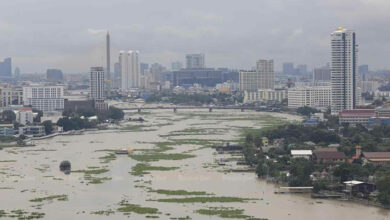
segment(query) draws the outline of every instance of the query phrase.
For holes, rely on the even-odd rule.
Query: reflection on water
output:
[[[276,117],[271,119],[300,120],[294,116],[245,111],[217,110],[211,113],[205,110],[180,110],[176,114],[169,110],[150,110],[142,114],[128,113],[127,117],[143,117],[147,122],[125,122],[120,128],[102,131],[87,132],[82,135],[60,136],[50,139],[38,141],[35,148],[12,148],[0,150],[0,179],[0,210],[11,210],[20,209],[30,212],[44,212],[47,219],[122,219],[127,217],[116,211],[121,200],[125,199],[129,203],[149,207],[158,208],[160,219],[189,216],[193,219],[218,219],[218,217],[200,215],[194,212],[200,208],[217,207],[231,207],[244,210],[245,215],[261,218],[298,220],[305,219],[354,219],[390,219],[389,211],[353,203],[329,200],[314,200],[305,195],[274,195],[274,186],[258,179],[253,173],[232,173],[226,172],[234,166],[234,161],[224,166],[218,166],[216,160],[222,157],[227,158],[232,156],[217,154],[206,144],[237,140],[242,127],[260,127],[269,124],[270,115]],[[162,167],[179,167],[179,169],[166,171],[151,171],[143,176],[134,176],[129,173],[136,164],[143,162],[136,161],[125,155],[116,155],[113,150],[131,148],[140,153],[137,149],[154,149],[156,142],[174,142],[178,145],[168,145],[173,148],[163,153],[188,153],[196,156],[188,159],[147,161],[151,166]],[[216,196],[225,196],[257,199],[242,203],[163,203],[151,200],[166,198],[176,198],[181,196],[158,194],[149,189],[200,191],[214,194]],[[45,200],[38,205],[28,200],[48,197],[54,195],[68,195],[68,201],[52,200]],[[58,169],[60,163],[66,160],[70,161],[73,173],[66,175]],[[112,210],[116,212],[108,216],[89,214],[101,210]],[[131,219],[144,219],[146,215],[131,213]]]

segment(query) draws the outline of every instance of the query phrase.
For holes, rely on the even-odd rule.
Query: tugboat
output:
[[[132,152],[134,150],[131,148],[127,148],[129,149],[123,149],[115,151],[115,154],[121,155],[123,155],[121,154],[126,155]]]

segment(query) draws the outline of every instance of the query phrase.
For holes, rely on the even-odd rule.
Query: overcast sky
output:
[[[277,71],[281,69],[281,63],[290,61],[299,64],[306,64],[311,68],[323,65],[330,60],[329,34],[339,26],[356,30],[359,47],[359,64],[369,64],[371,69],[390,68],[390,0],[384,0],[194,0],[190,1],[186,0],[0,0],[0,58],[13,57],[13,67],[20,66],[22,73],[45,72],[47,68],[61,68],[65,73],[80,72],[87,72],[91,66],[104,64],[105,54],[105,33],[108,29],[111,34],[111,61],[116,62],[119,50],[139,50],[141,62],[151,63],[158,62],[169,67],[171,62],[178,60],[183,61],[186,53],[205,53],[207,67],[224,67],[246,69],[253,67],[257,59],[274,59]]]

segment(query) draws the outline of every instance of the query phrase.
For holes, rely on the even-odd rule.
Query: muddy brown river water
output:
[[[35,141],[36,147],[16,148],[5,148],[0,151],[0,209],[8,214],[3,215],[3,219],[16,219],[9,215],[12,210],[22,210],[29,213],[35,212],[44,213],[43,219],[144,219],[150,217],[162,219],[221,219],[221,216],[199,214],[197,210],[213,207],[242,210],[242,219],[249,219],[253,217],[274,220],[325,220],[338,219],[342,220],[375,219],[381,220],[390,219],[390,211],[345,201],[311,199],[308,195],[274,194],[275,186],[257,178],[254,173],[228,172],[236,167],[235,160],[240,159],[241,155],[220,155],[208,146],[238,139],[241,130],[248,127],[259,128],[276,123],[299,120],[299,117],[276,113],[244,112],[237,110],[216,110],[210,114],[207,109],[199,110],[179,110],[178,114],[169,110],[149,110],[140,114],[128,111],[126,117],[143,117],[147,122],[125,122],[115,129],[99,131],[87,131],[80,135],[59,136],[49,139]],[[211,202],[197,203],[163,202],[155,200],[167,198],[180,198],[197,197],[193,195],[168,195],[155,192],[158,188],[169,191],[180,190],[203,192],[219,197],[249,198],[254,199],[241,202]],[[141,157],[136,160],[126,155],[112,155],[112,149],[131,148],[135,150],[132,154],[142,155],[157,148],[158,143],[175,143],[156,154],[189,154],[190,158],[154,158],[147,160]],[[122,200],[142,207],[157,208],[158,213],[147,213],[123,212],[117,211]],[[158,167],[172,167],[177,169],[161,171],[148,171],[143,176],[132,173],[135,165],[140,163]],[[59,171],[59,163],[64,160],[70,160],[73,172],[67,175]],[[221,158],[230,158],[232,162],[227,162],[226,166],[218,166],[217,161]],[[105,170],[100,173],[84,173],[89,170]],[[67,199],[53,198],[60,195]],[[106,213],[98,212],[111,211]]]

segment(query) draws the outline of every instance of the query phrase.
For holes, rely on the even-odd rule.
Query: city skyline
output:
[[[206,5],[192,3],[188,5],[179,1],[169,1],[176,4],[155,1],[148,9],[144,3],[137,1],[122,2],[118,1],[93,3],[88,1],[81,3],[73,10],[75,1],[60,2],[55,4],[50,3],[43,7],[39,6],[44,3],[39,0],[32,3],[21,0],[1,3],[4,18],[0,20],[0,45],[3,49],[0,53],[0,58],[13,57],[14,65],[20,67],[23,73],[45,72],[47,68],[62,68],[66,73],[87,72],[90,66],[105,66],[104,34],[110,29],[112,53],[116,54],[122,48],[131,48],[141,51],[143,55],[142,62],[151,63],[157,62],[167,66],[172,62],[178,60],[183,61],[183,54],[204,53],[208,58],[208,67],[225,67],[237,69],[250,69],[254,60],[262,58],[275,60],[275,70],[280,71],[283,62],[306,63],[310,69],[321,66],[330,61],[328,36],[333,29],[342,26],[359,32],[361,63],[367,63],[374,69],[390,68],[386,61],[388,47],[386,42],[390,34],[382,28],[386,23],[390,4],[384,1],[375,0],[368,3],[364,1],[354,1],[353,5],[348,1],[338,2],[334,1],[318,2],[306,1],[282,3],[278,1],[269,2],[257,1],[250,1],[245,5],[235,2],[229,2],[221,8],[219,0]],[[104,13],[102,17],[88,16],[92,11]],[[62,14],[72,7],[72,17]],[[120,13],[128,9],[133,7],[134,13]],[[34,17],[33,22],[18,15],[23,13],[25,18]],[[172,14],[177,9],[182,9],[180,13]],[[344,13],[346,7],[350,7],[349,13]],[[166,23],[160,22],[164,16]],[[237,20],[235,14],[241,14]],[[57,23],[62,23],[59,30]],[[132,22],[117,22],[126,20]],[[372,42],[373,34],[376,40]],[[307,23],[309,17],[311,22]]]

